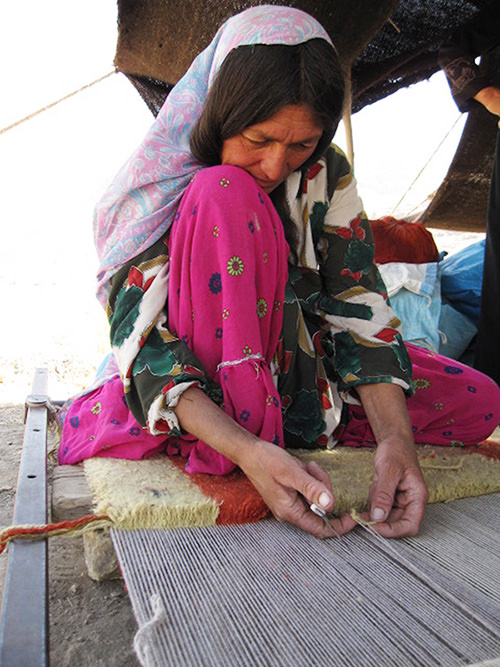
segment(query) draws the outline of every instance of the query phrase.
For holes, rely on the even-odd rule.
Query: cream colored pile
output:
[[[131,461],[97,458],[85,461],[85,473],[94,498],[96,513],[108,515],[115,525],[122,528],[164,528],[213,525],[220,511],[217,502],[205,495],[192,480],[164,456],[143,461]],[[430,492],[430,502],[434,503],[481,495],[500,491],[500,462],[476,453],[468,454],[460,449],[428,447],[418,447],[419,460]],[[301,450],[292,452],[304,461],[314,460],[329,473],[336,498],[336,513],[367,510],[369,488],[373,478],[373,449],[363,448],[358,449],[339,447],[331,451],[317,450]]]
[[[444,448],[418,445],[417,450],[422,471],[430,493],[429,503],[450,501],[466,497],[477,496],[500,491],[500,462],[486,457],[480,454],[468,454],[459,448]],[[349,512],[353,508],[360,512],[368,509],[368,492],[373,479],[373,462],[374,450],[370,448],[348,448],[341,447],[328,451],[301,451],[296,453],[304,461],[314,460],[329,473],[336,499],[336,512],[341,513]]]
[[[191,479],[174,465],[166,456],[140,461],[133,461],[105,458],[95,458],[85,461],[84,466],[87,481],[92,492],[97,514],[106,514],[116,526],[124,529],[186,527],[213,525],[219,513],[218,504],[210,498],[206,497]]]

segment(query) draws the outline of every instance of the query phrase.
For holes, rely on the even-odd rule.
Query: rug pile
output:
[[[123,529],[197,527],[210,525],[255,522],[268,515],[268,509],[252,485],[239,470],[225,477],[202,475],[189,475],[184,472],[185,459],[161,456],[141,461],[132,461],[104,458],[89,459],[84,464],[86,476],[93,495],[96,514],[108,515],[115,526]],[[430,503],[443,502],[500,491],[500,444],[488,442],[471,449],[417,446],[420,464],[430,492]],[[368,506],[368,495],[373,476],[373,449],[338,447],[332,450],[292,450],[293,454],[304,461],[315,460],[330,476],[336,500],[335,512],[365,511]]]

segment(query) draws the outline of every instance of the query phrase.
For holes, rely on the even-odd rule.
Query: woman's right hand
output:
[[[208,444],[239,466],[255,487],[275,517],[280,521],[287,521],[318,537],[324,538],[335,536],[323,520],[311,511],[310,506],[313,502],[327,512],[333,510],[334,498],[329,477],[316,463],[305,464],[278,446],[265,441],[250,433],[217,406],[197,387],[191,387],[182,394],[176,407],[176,413],[183,428]],[[338,534],[349,532],[356,524],[349,515],[331,521]]]
[[[254,445],[245,449],[238,461],[240,467],[255,487],[277,520],[286,521],[319,538],[327,538],[335,535],[322,519],[311,511],[310,506],[313,502],[327,512],[332,511],[334,506],[334,498],[329,476],[319,465],[313,462],[306,464],[277,446],[258,439]],[[331,519],[332,524],[338,534],[346,533],[356,526],[356,522],[347,514],[340,518]]]

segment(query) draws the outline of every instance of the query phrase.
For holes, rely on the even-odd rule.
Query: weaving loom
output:
[[[321,541],[288,525],[269,520],[254,524],[168,530],[112,530],[112,537],[139,627],[134,646],[143,665],[352,665],[439,665],[452,667],[482,663],[499,665],[500,647],[500,494],[429,506],[420,537],[391,542],[359,529],[340,539]]]

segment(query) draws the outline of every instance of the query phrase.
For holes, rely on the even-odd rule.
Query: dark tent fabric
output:
[[[154,114],[158,112],[171,87],[178,81],[197,53],[209,43],[221,23],[230,16],[250,6],[261,4],[283,4],[300,8],[315,16],[328,30],[339,51],[345,70],[351,72],[352,88],[352,111],[356,112],[402,88],[427,78],[439,70],[437,51],[442,42],[480,9],[499,0],[334,0],[268,0],[263,2],[240,0],[118,0],[119,35],[115,63],[117,69],[127,75]],[[443,184],[425,216],[426,224],[454,229],[483,230],[494,146],[495,121],[493,117],[484,119],[484,113],[471,112],[457,155]]]
[[[461,140],[447,174],[424,214],[423,221],[426,225],[436,228],[453,229],[459,231],[485,231],[488,201],[497,131],[497,119],[479,106],[470,112],[462,134]]]

